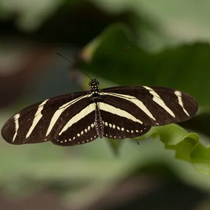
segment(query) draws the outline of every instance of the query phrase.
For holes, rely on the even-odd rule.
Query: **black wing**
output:
[[[80,110],[80,112],[75,115],[62,125],[62,127],[52,140],[53,143],[57,145],[66,146],[70,146],[82,144],[90,142],[96,139],[98,136],[96,132],[95,125],[95,105],[96,104],[92,103]],[[72,125],[72,122],[76,122],[74,123]]]
[[[150,130],[151,126],[144,125],[137,122],[135,122],[125,117],[120,116],[116,114],[112,114],[108,111],[101,111],[101,115],[104,122],[104,136],[108,138],[119,139],[131,138],[143,135],[144,134]]]
[[[137,122],[141,125],[153,126],[164,125],[172,123],[175,123],[187,120],[194,116],[196,114],[198,107],[197,101],[189,95],[183,92],[169,88],[163,87],[141,86],[128,86],[126,87],[117,87],[109,88],[101,90],[101,94],[103,99],[103,102],[112,106],[120,111],[122,110],[131,115],[125,118],[132,120],[130,116]],[[104,111],[107,111],[113,114],[118,114],[118,110],[112,108],[108,109],[105,108]],[[124,127],[128,124],[125,122],[126,125]]]
[[[91,115],[91,105],[89,95],[85,92],[76,93],[63,95],[48,99],[44,101],[37,103],[22,110],[16,114],[7,121],[3,127],[1,132],[3,137],[8,143],[15,144],[19,144],[34,143],[43,142],[51,140],[53,143],[62,145],[67,144],[73,145],[76,144],[81,143],[85,140],[87,135],[88,135],[89,140],[94,138],[95,134],[94,129],[88,129],[84,136],[77,139],[77,134],[83,131],[80,129],[85,129],[85,127],[81,126],[80,122],[83,117],[81,111],[85,112],[90,114],[86,118],[88,118],[88,122],[94,121],[93,113]],[[79,124],[79,126],[75,126]],[[71,138],[72,142],[70,142]],[[88,127],[87,125],[84,126]]]

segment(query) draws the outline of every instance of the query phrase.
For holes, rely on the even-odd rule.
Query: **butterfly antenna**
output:
[[[63,58],[67,61],[72,65],[74,64],[67,58],[61,54],[57,52],[56,53],[56,54]],[[84,72],[85,71],[79,70],[84,74],[91,80],[92,80],[92,79],[89,75]]]
[[[123,50],[113,58],[111,62],[107,64],[104,68],[105,69],[113,63],[120,55],[129,49],[129,47],[127,47]],[[97,77],[96,78],[97,80]]]

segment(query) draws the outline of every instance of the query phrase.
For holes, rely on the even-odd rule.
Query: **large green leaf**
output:
[[[161,52],[157,52],[153,53],[144,51],[136,42],[128,28],[121,24],[117,24],[108,28],[96,39],[86,47],[82,54],[88,57],[85,68],[92,73],[102,77],[110,81],[123,85],[144,84],[149,85],[166,86],[183,90],[194,96],[200,104],[205,106],[210,105],[210,98],[206,97],[210,88],[210,84],[208,81],[210,77],[210,71],[207,70],[210,68],[210,44],[198,43],[190,45],[186,45],[164,50]],[[202,145],[199,141],[198,135],[193,133],[188,133],[183,129],[177,125],[167,125],[169,126],[157,127],[154,128],[142,138],[147,138],[151,136],[159,136],[160,140],[164,143],[166,149],[173,149],[176,154],[176,158],[190,162],[200,171],[204,172],[210,175],[209,170],[210,166],[209,161],[209,149]],[[200,126],[200,130],[198,129],[201,122],[201,120],[198,121],[194,120],[191,127],[190,121],[188,121],[188,126],[189,128],[201,131],[207,134],[208,126],[204,127]],[[117,55],[119,51],[124,49],[129,46],[130,50],[121,55],[105,69],[100,70],[101,66],[105,66]],[[112,148],[117,151],[116,145]],[[207,120],[202,123],[205,124]]]
[[[145,51],[135,41],[134,37],[130,31],[125,25],[119,24],[115,24],[108,28],[98,37],[84,49],[83,55],[88,58],[88,62],[84,67],[86,70],[120,85],[142,85],[140,84],[151,85],[166,86],[186,91],[197,99],[200,105],[210,106],[210,97],[207,97],[210,89],[210,85],[209,81],[210,75],[210,45],[206,43],[197,43],[166,49],[160,52],[155,52],[153,53]],[[106,68],[103,68],[122,50],[126,48],[130,46],[130,50],[119,57]]]
[[[81,66],[88,71],[107,80],[120,85],[141,85],[166,86],[184,91],[195,97],[199,104],[199,107],[205,107],[210,105],[210,97],[207,97],[209,93],[210,87],[209,79],[210,77],[210,58],[210,45],[206,43],[198,43],[180,46],[156,52],[148,52],[144,50],[138,45],[131,32],[124,24],[115,24],[108,28],[98,37],[89,44],[84,49],[82,54],[86,61]],[[183,124],[189,128],[209,135],[208,121],[209,121],[207,117],[201,122],[199,115],[198,117]],[[115,59],[116,55],[128,46],[131,48]],[[100,87],[106,87],[103,83]],[[111,62],[111,65],[104,67]],[[203,108],[200,112],[201,115]]]
[[[210,147],[205,147],[199,140],[199,136],[195,133],[189,133],[179,126],[175,124],[171,124],[171,125],[162,126],[158,127],[154,127],[146,134],[142,137],[138,138],[141,139],[147,138],[151,136],[156,137],[158,136],[160,139],[164,144],[166,149],[170,149],[175,151],[175,157],[182,160],[187,161],[193,164],[196,169],[200,171],[209,175],[210,175]]]

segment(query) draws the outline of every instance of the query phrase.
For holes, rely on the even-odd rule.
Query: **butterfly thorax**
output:
[[[99,83],[96,79],[92,79],[89,84],[91,87],[91,101],[96,102],[100,101],[101,97],[100,98],[100,93],[98,92],[100,92],[98,87]]]

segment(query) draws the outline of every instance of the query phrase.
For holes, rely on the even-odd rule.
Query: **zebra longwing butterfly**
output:
[[[30,106],[22,110],[9,119],[3,127],[1,132],[4,139],[11,144],[19,144],[34,143],[50,141],[57,145],[70,146],[87,143],[92,141],[99,137],[101,138],[104,136],[110,138],[122,139],[140,136],[149,131],[152,126],[157,126],[184,121],[189,119],[196,114],[198,106],[196,101],[190,96],[183,92],[169,88],[163,87],[141,86],[126,86],[114,87],[103,89],[98,88],[99,82],[93,78],[90,82],[91,91],[79,92],[63,95],[48,99]]]

